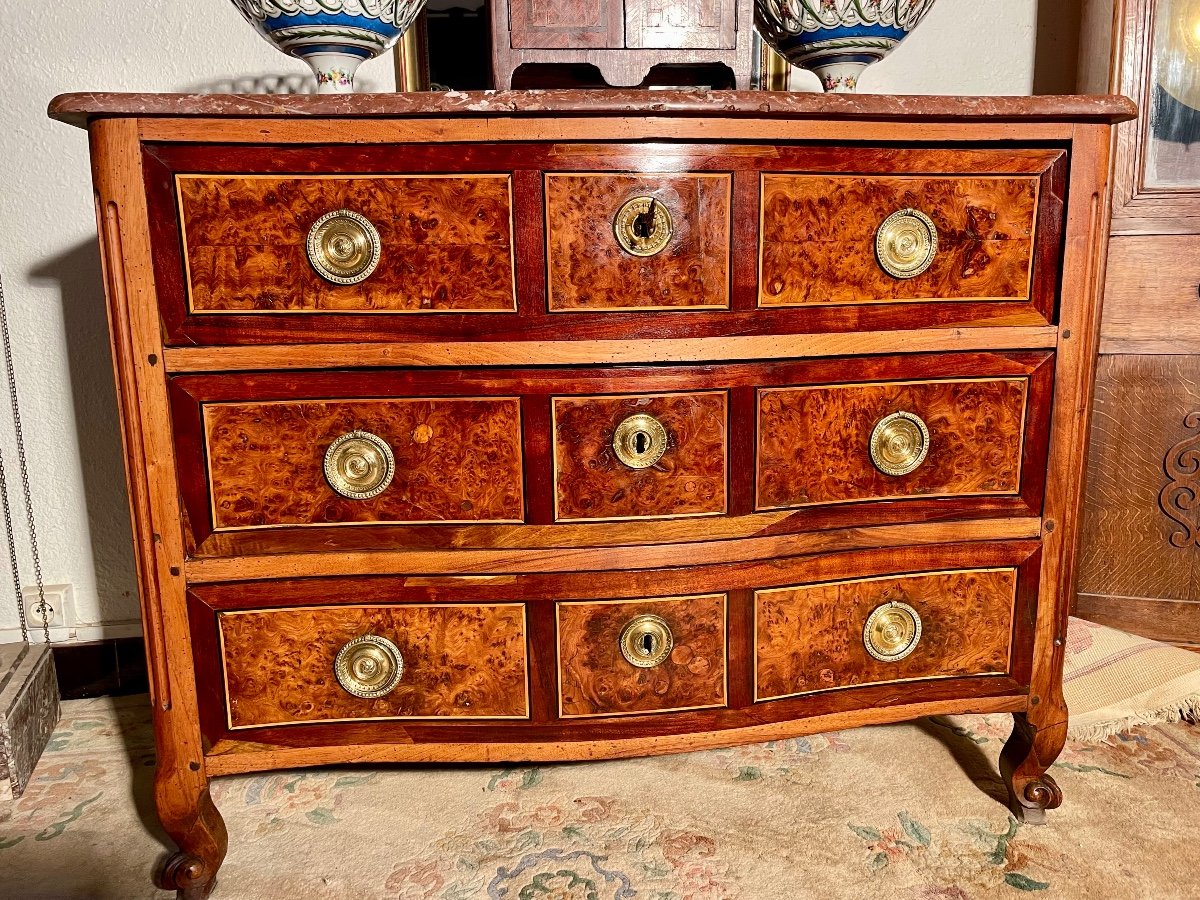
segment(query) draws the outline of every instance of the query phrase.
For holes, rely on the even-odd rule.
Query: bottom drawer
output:
[[[767,700],[832,689],[900,681],[1009,673],[1018,569],[997,568],[934,572],[847,580],[775,588],[755,591],[755,700]]]
[[[323,607],[221,612],[218,616],[221,658],[227,702],[228,726],[233,729],[307,722],[392,718],[527,718],[528,712],[525,611],[522,603]]]
[[[564,718],[621,715],[726,706],[726,594],[713,595],[600,602],[561,602],[556,605],[558,643],[559,715]]]

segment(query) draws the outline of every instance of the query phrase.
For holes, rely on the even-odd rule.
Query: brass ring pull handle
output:
[[[385,441],[372,433],[357,430],[342,435],[333,441],[326,450],[324,458],[324,471],[327,482],[334,491],[347,499],[362,500],[373,498],[385,490],[392,481],[395,471],[394,457],[391,449]]]
[[[922,630],[921,618],[914,608],[902,602],[892,601],[875,608],[868,618],[863,631],[863,639],[866,650],[873,658],[885,662],[893,662],[903,659],[913,652],[921,638]]]
[[[396,688],[403,676],[404,666],[402,654],[395,644],[382,636],[368,634],[351,640],[340,649],[335,659],[334,674],[341,687],[354,696],[365,699],[373,699],[384,696]]]
[[[342,209],[322,215],[310,228],[307,239],[307,256],[315,271],[323,278],[333,283],[347,285],[359,283],[371,275],[380,261],[381,245],[379,233],[367,218],[350,210]]]
[[[927,426],[919,416],[908,412],[900,411],[886,416],[877,423],[872,431],[869,442],[869,449],[872,462],[879,471],[890,476],[906,475],[916,470],[925,460],[928,453],[930,436]]]
[[[643,469],[652,466],[660,460],[668,447],[668,437],[664,426],[655,418],[647,414],[635,414],[622,421],[615,430],[612,444],[615,454],[624,465],[632,469]]]
[[[670,212],[656,197],[640,196],[629,200],[622,205],[614,218],[614,233],[619,244],[626,252],[636,256],[645,257],[656,255],[666,248],[673,235],[674,227]]]
[[[640,668],[653,668],[663,663],[671,654],[674,644],[672,632],[666,621],[658,616],[650,614],[642,614],[631,620],[622,630],[619,640],[620,649],[623,656],[631,665]]]
[[[908,208],[891,213],[877,229],[875,241],[876,256],[880,266],[889,274],[898,279],[911,279],[923,273],[932,265],[938,249],[938,233],[935,224],[926,214],[914,209]]]

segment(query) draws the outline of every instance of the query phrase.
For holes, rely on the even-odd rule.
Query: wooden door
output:
[[[619,0],[523,0],[510,0],[511,47],[516,49],[609,48],[621,48],[624,43],[624,8]]]
[[[733,49],[736,44],[736,0],[625,0],[625,44],[631,48],[718,49]]]

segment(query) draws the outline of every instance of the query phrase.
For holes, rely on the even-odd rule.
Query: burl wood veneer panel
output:
[[[180,175],[177,180],[191,310],[204,313],[237,312],[428,312],[509,311],[515,310],[510,179],[507,175],[372,177],[361,178]],[[378,230],[382,249],[379,265],[367,279],[355,285],[336,285],[320,277],[309,262],[305,248],[309,229],[323,214],[345,208],[367,217]]]
[[[719,514],[726,511],[727,483],[727,395],[724,391],[646,396],[553,398],[552,404],[554,427],[555,511],[557,520],[611,519]],[[664,426],[669,444],[661,459],[649,468],[631,469],[619,460],[613,448],[613,435],[623,419],[636,414],[650,414]]]
[[[768,174],[762,176],[762,217],[759,303],[763,306],[962,299],[1029,299],[1039,180],[1031,177],[958,178]],[[875,233],[890,213],[911,207],[927,214],[938,228],[937,255],[927,272],[910,279],[895,279],[880,266],[875,253]]]
[[[1100,357],[1096,383],[1080,546],[1078,615],[1158,639],[1188,645],[1200,645],[1200,507],[1195,500],[1200,493],[1200,357],[1179,355]]]
[[[725,706],[726,702],[726,594],[665,599],[612,602],[560,602],[557,606],[559,670],[559,708],[561,717],[620,715]],[[618,642],[623,629],[635,616],[649,613],[666,620],[675,642],[670,656],[655,668],[637,668],[624,659]]]
[[[854,580],[758,591],[755,596],[756,699],[762,700],[851,686],[920,679],[1008,673],[1017,576],[1015,568],[961,571]],[[876,607],[896,600],[915,608],[923,624],[918,644],[909,656],[889,663],[875,659],[866,651],[863,631],[869,615]]]
[[[409,717],[524,718],[528,715],[524,607],[519,604],[492,605],[410,605],[390,607],[316,607],[221,613],[219,623],[230,727],[239,728],[300,722]],[[398,686],[388,696],[363,700],[345,691],[333,675],[336,653],[349,641],[369,633],[391,640],[401,652],[405,671]]]
[[[729,303],[730,208],[731,178],[723,174],[650,175],[582,174],[550,174],[546,176],[549,308],[553,311],[676,308],[725,308]],[[612,223],[623,203],[639,196],[655,196],[670,212],[674,229],[670,242],[659,254],[643,258],[626,252],[617,241]]]
[[[203,407],[213,519],[216,530],[270,526],[375,522],[518,522],[524,519],[520,407],[518,399],[436,399],[215,403]],[[355,429],[376,434],[392,448],[396,473],[390,485],[373,499],[346,499],[333,491],[324,475],[324,453],[336,438]]]
[[[758,417],[757,506],[759,510],[893,498],[1015,494],[1019,492],[1028,379],[1024,378],[981,379],[792,387],[760,390]],[[915,414],[924,421],[930,433],[928,456],[914,472],[897,477],[876,469],[870,456],[870,438],[875,425],[886,416],[899,410]]]

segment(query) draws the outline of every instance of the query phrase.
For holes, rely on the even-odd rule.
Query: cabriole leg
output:
[[[215,887],[216,874],[225,856],[227,848],[227,834],[225,824],[210,796],[207,779],[192,772],[178,773],[160,769],[155,781],[155,794],[159,817],[166,831],[179,847],[179,851],[168,858],[157,875],[161,888],[176,890],[179,900],[205,900]]]
[[[1062,794],[1054,779],[1046,773],[1065,745],[1067,724],[1065,720],[1049,726],[1039,726],[1030,721],[1026,713],[1014,713],[1014,729],[1003,749],[1000,760],[1001,774],[1008,790],[1009,806],[1019,822],[1030,824],[1044,824],[1046,810],[1056,808],[1062,803]]]

